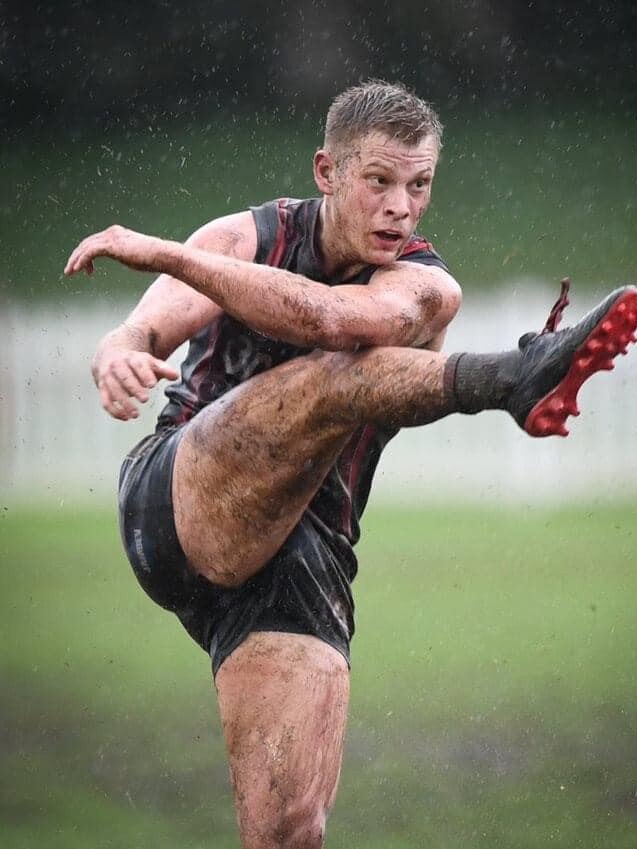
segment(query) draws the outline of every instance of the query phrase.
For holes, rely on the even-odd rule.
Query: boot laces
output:
[[[570,303],[568,296],[570,288],[570,279],[566,277],[561,280],[561,291],[558,299],[553,306],[551,310],[545,325],[541,332],[542,334],[555,332],[557,327],[561,320],[565,309]]]

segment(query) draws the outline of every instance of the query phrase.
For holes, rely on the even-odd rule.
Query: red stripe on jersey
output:
[[[288,215],[287,206],[288,202],[288,198],[282,198],[278,200],[278,223],[277,232],[274,243],[266,259],[266,264],[278,268],[284,255],[287,243],[286,234],[286,227]]]
[[[370,444],[376,436],[377,428],[371,425],[365,425],[362,429],[357,442],[351,441],[345,450],[350,455],[346,474],[342,477],[346,478],[348,498],[344,499],[342,518],[343,533],[351,537],[351,523],[353,508],[353,499],[354,491],[359,479],[361,468]]]
[[[190,420],[198,410],[199,402],[203,396],[202,387],[205,381],[209,379],[214,370],[214,355],[220,330],[221,318],[220,316],[208,325],[205,350],[183,387],[184,391],[181,400],[183,407],[179,417],[174,420],[178,424],[182,424]]]

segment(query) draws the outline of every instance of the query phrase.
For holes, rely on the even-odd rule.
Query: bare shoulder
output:
[[[153,340],[152,350],[157,356],[166,357],[180,345],[222,314],[222,309],[209,298],[177,279],[163,273],[149,287],[127,320],[128,325],[138,328],[145,337]],[[251,212],[245,211],[215,219],[202,226],[187,239],[186,244],[195,248],[252,262],[256,254],[256,230]]]
[[[257,248],[257,234],[253,214],[247,210],[215,219],[202,226],[189,237],[185,244],[214,253],[218,253],[247,261],[254,261]]]

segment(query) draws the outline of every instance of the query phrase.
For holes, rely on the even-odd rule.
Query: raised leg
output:
[[[349,673],[343,657],[332,648],[314,637],[290,634],[257,632],[252,634],[232,653],[219,670],[216,680],[222,721],[227,748],[242,845],[245,849],[318,849],[322,846],[327,814],[333,803],[340,770],[349,691]]]
[[[298,359],[253,378],[200,413],[189,426],[176,457],[174,481],[175,518],[180,541],[193,568],[216,583],[232,587],[248,579],[277,552],[301,516],[342,447],[362,422],[401,427],[425,424],[453,412],[475,413],[485,409],[506,409],[523,429],[535,436],[566,434],[565,417],[577,413],[576,395],[583,382],[597,371],[612,368],[612,359],[637,338],[637,287],[627,286],[613,292],[575,326],[555,332],[555,321],[540,334],[526,334],[520,341],[519,349],[499,354],[454,354],[450,360],[438,353],[404,348],[373,348],[357,353],[321,353]]]
[[[181,544],[192,567],[219,585],[236,586],[248,579],[276,553],[299,520],[337,456],[358,426],[368,422],[400,427],[427,423],[453,411],[443,385],[444,355],[405,348],[376,348],[357,353],[322,353],[300,358],[254,377],[201,412],[189,425],[176,456],[173,486],[176,525]]]

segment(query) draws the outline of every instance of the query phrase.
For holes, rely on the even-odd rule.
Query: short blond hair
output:
[[[438,116],[430,104],[420,98],[401,83],[391,83],[374,79],[345,90],[334,99],[327,113],[324,146],[328,149],[335,149],[373,131],[380,131],[409,145],[418,144],[425,136],[434,138],[439,149],[442,144],[443,126]]]

